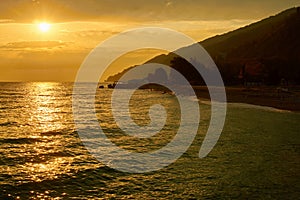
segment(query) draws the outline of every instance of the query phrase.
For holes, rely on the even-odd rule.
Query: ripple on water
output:
[[[15,199],[19,197],[23,199],[55,199],[93,199],[97,198],[110,199],[177,199],[260,199],[264,198],[275,199],[299,199],[299,185],[300,145],[299,128],[300,115],[292,113],[280,112],[258,107],[232,104],[228,105],[228,114],[224,130],[214,150],[206,158],[198,159],[198,151],[205,135],[210,118],[209,103],[201,104],[201,120],[199,132],[190,148],[174,163],[156,172],[137,174],[122,173],[105,166],[93,157],[82,144],[74,125],[71,106],[72,90],[72,84],[64,83],[0,83],[1,88],[0,95],[0,199]],[[139,105],[136,110],[132,109],[132,117],[142,121],[141,125],[149,124],[148,105],[158,100],[164,103],[170,113],[168,125],[164,126],[163,133],[144,140],[133,139],[118,129],[109,110],[110,102],[109,98],[111,90],[101,90],[96,99],[96,109],[99,122],[107,136],[124,149],[143,152],[156,149],[169,142],[175,135],[170,132],[179,127],[175,124],[180,122],[173,97],[154,92],[139,90],[136,94],[137,99],[131,102]],[[92,116],[82,112],[83,117],[87,118]],[[83,129],[88,128],[83,125]]]

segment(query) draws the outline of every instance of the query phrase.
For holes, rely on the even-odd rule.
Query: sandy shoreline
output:
[[[268,86],[261,86],[259,87],[247,87],[249,88],[243,87],[226,87],[227,102],[232,103],[244,103],[256,105],[265,106],[276,108],[284,110],[296,111],[300,111],[300,86],[289,87],[287,91],[283,91],[282,88],[273,86],[272,87]],[[206,86],[193,86],[194,89],[198,98],[205,99],[210,99]]]
[[[252,86],[250,87],[236,86],[225,87],[227,102],[230,103],[244,103],[253,105],[264,106],[275,108],[282,110],[295,111],[300,112],[300,86],[289,86],[288,88],[284,88],[277,86]],[[198,99],[202,99],[210,101],[210,96],[208,90],[206,86],[193,86],[194,91],[198,98]],[[146,84],[139,88],[142,89],[146,89],[157,90],[167,92],[172,92],[165,87],[155,84]],[[126,88],[130,88],[134,86],[124,84],[123,87]],[[184,85],[183,87],[181,91],[185,91]],[[218,89],[215,91],[218,92]]]

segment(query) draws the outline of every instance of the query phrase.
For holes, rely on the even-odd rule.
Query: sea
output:
[[[159,170],[142,173],[131,173],[117,170],[96,159],[84,145],[75,125],[72,107],[73,83],[43,82],[22,82],[6,83],[2,82],[0,86],[0,199],[300,199],[300,113],[271,108],[238,103],[228,103],[226,119],[221,136],[212,151],[205,158],[199,158],[199,150],[208,128],[211,115],[210,105],[209,101],[193,99],[200,104],[200,118],[198,131],[192,143],[184,154],[171,164]],[[133,120],[140,126],[144,126],[150,123],[149,108],[152,104],[160,104],[165,108],[167,115],[166,124],[160,133],[145,139],[137,139],[127,135],[116,123],[112,112],[110,100],[113,89],[96,89],[95,100],[95,110],[99,125],[110,140],[118,146],[129,151],[143,153],[160,149],[173,139],[180,124],[180,107],[178,101],[173,94],[149,90],[136,90],[131,98],[129,109]],[[86,85],[82,83],[82,95],[87,92]],[[88,128],[81,124],[82,129]]]

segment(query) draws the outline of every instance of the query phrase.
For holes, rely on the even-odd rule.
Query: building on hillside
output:
[[[264,84],[264,79],[265,81],[266,74],[264,71],[265,67],[263,63],[259,61],[253,60],[254,61],[250,61],[246,62],[240,70],[238,77],[242,82],[245,86],[259,86]]]

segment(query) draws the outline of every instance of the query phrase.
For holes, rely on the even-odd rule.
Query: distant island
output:
[[[227,89],[228,100],[234,102],[243,102],[262,105],[266,105],[284,109],[295,110],[300,110],[300,86],[300,41],[299,37],[300,33],[300,7],[286,10],[276,15],[236,30],[204,40],[198,43],[203,46],[213,59],[218,67]],[[144,63],[158,63],[167,65],[179,71],[193,86],[198,96],[204,98],[209,98],[205,88],[205,84],[201,77],[190,63],[172,52],[166,55],[159,55]],[[109,77],[106,81],[111,82],[118,81],[122,75],[135,66],[133,66],[115,75]],[[172,79],[172,74],[170,74],[170,79]]]

